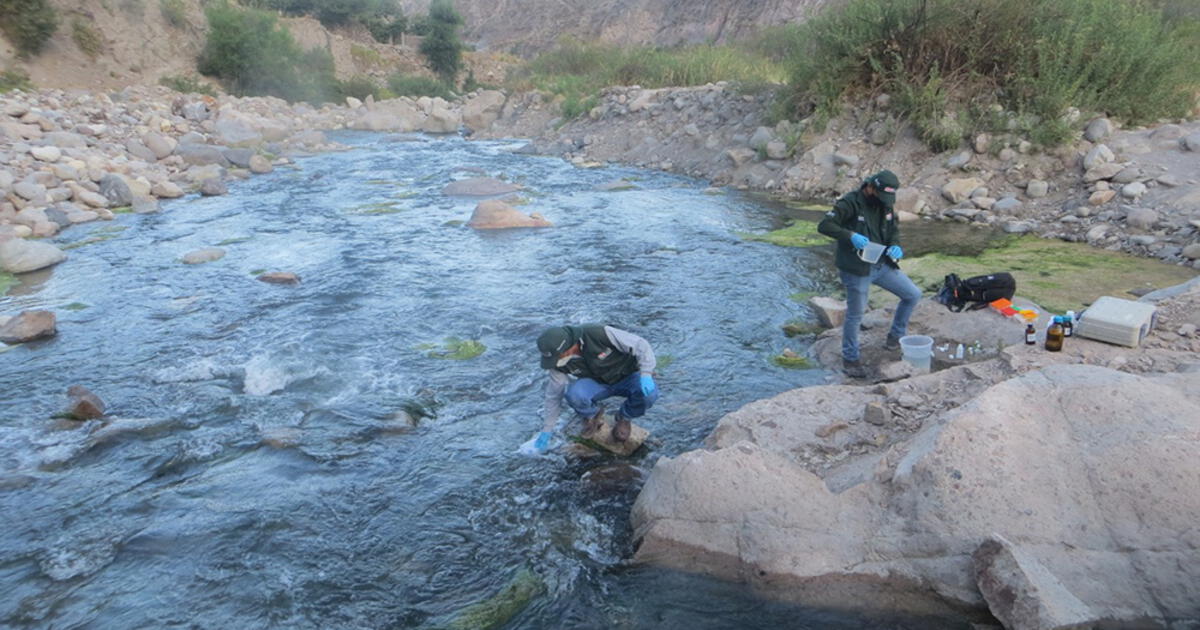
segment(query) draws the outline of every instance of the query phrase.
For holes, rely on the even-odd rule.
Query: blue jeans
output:
[[[640,373],[636,372],[614,384],[606,385],[589,378],[578,379],[567,388],[565,398],[570,407],[579,415],[591,418],[598,409],[597,402],[613,396],[622,396],[626,398],[620,409],[621,413],[627,418],[639,418],[654,404],[658,397],[657,391],[650,398],[643,395],[640,385]]]
[[[909,319],[915,306],[921,297],[921,290],[901,271],[883,262],[872,265],[869,276],[858,276],[839,269],[840,277],[845,287],[847,296],[847,310],[843,330],[842,355],[846,361],[858,361],[860,357],[858,335],[871,284],[875,284],[899,297],[900,302],[896,309],[889,335],[898,338],[905,335]]]

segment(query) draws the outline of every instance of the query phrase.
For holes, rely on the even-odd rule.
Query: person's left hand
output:
[[[899,245],[893,245],[887,248],[886,253],[893,261],[899,262],[903,256],[903,252]]]
[[[642,394],[647,397],[651,397],[657,394],[657,386],[651,374],[641,374],[640,379],[640,386]]]

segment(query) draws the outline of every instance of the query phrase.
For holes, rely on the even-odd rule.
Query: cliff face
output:
[[[572,36],[587,40],[596,39],[624,44],[648,44],[666,46],[687,43],[731,41],[766,26],[802,21],[836,0],[455,0],[455,6],[465,19],[464,39],[477,44],[481,49],[504,50],[525,54],[550,47],[559,37]],[[400,0],[404,11],[410,15],[428,12],[428,0]]]

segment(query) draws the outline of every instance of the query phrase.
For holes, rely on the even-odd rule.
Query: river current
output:
[[[700,180],[629,168],[578,169],[558,159],[516,155],[520,143],[336,134],[351,150],[297,159],[296,166],[230,185],[230,196],[168,201],[161,212],[72,227],[54,239],[61,245],[87,241],[50,273],[36,274],[0,300],[0,314],[41,307],[58,313],[58,336],[0,352],[0,624],[13,628],[432,628],[454,623],[463,609],[498,594],[523,570],[544,586],[503,628],[926,628],[927,620],[866,618],[761,601],[736,585],[627,563],[633,551],[628,511],[653,461],[699,447],[720,417],[748,402],[828,379],[826,371],[780,369],[768,360],[786,347],[805,350],[780,332],[783,322],[812,316],[788,295],[830,287],[831,253],[744,241],[738,234],[779,227],[779,210],[738,194],[712,194]],[[661,400],[640,423],[654,433],[652,448],[635,458],[632,477],[614,460],[521,456],[516,450],[538,430],[543,377],[532,341],[545,326],[583,322],[605,322],[646,336],[659,354]],[[449,181],[484,174],[523,185],[521,211],[544,213],[553,229],[480,232],[462,226],[477,201],[440,194]],[[107,402],[111,423],[56,420],[72,384],[84,384]],[[447,360],[430,356],[449,337],[481,341],[488,349],[471,360]],[[221,261],[182,265],[183,253],[213,245],[228,251]],[[303,283],[289,288],[255,281],[260,271],[294,271]],[[603,184],[623,177],[633,188],[603,192]]]

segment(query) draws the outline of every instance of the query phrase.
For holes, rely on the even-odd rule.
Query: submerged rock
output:
[[[446,196],[493,196],[511,193],[520,190],[519,186],[498,179],[485,177],[477,177],[464,179],[452,182],[445,186],[442,191]]]
[[[524,214],[503,201],[495,200],[488,200],[479,203],[473,212],[471,217],[467,223],[468,227],[479,229],[539,228],[544,227],[552,227],[552,223],[547,220],[539,213]]]
[[[193,265],[216,261],[224,257],[226,252],[223,248],[211,247],[194,250],[185,254],[181,259],[183,263]]]
[[[0,327],[0,342],[11,344],[24,343],[54,336],[57,332],[56,327],[56,316],[53,312],[44,310],[30,310],[22,312],[9,320]]]
[[[67,389],[69,403],[66,415],[75,420],[85,420],[99,418],[105,415],[106,405],[99,397],[82,385],[73,385]]]

